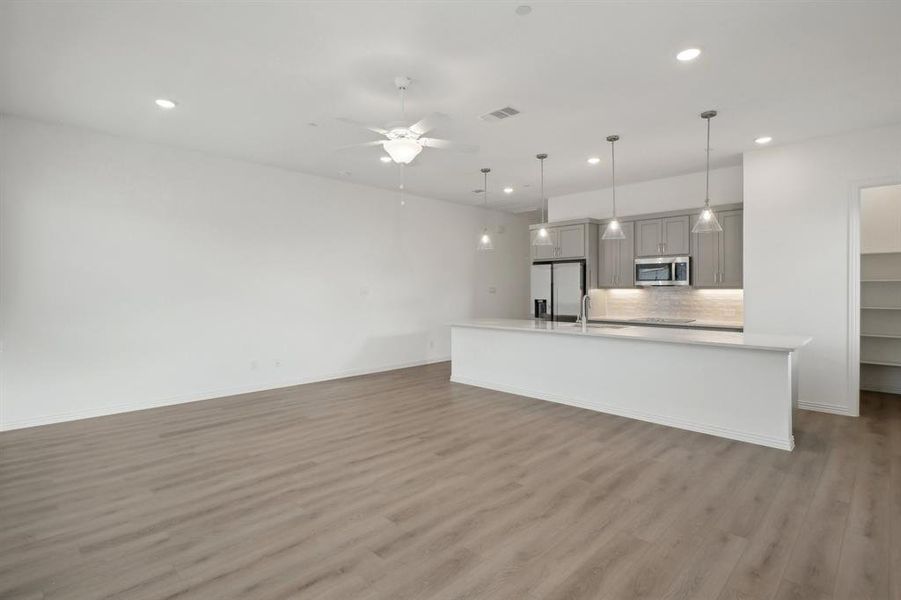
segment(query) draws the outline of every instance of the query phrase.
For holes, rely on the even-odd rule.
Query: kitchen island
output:
[[[810,338],[748,334],[731,332],[597,324],[583,325],[540,320],[480,319],[452,323],[452,381],[551,401],[786,450],[793,449],[792,411],[797,399],[797,372],[798,352]]]

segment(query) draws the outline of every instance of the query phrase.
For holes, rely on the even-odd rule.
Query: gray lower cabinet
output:
[[[684,255],[690,253],[690,217],[686,215],[670,217],[636,221],[635,248],[636,256]]]
[[[621,240],[599,240],[599,279],[598,288],[633,287],[633,276],[635,237],[635,222],[621,222],[622,229],[626,237]],[[599,229],[603,231],[604,225]]]
[[[723,232],[691,234],[691,246],[692,263],[692,283],[693,287],[741,288],[743,284],[743,211],[736,210],[717,213],[717,217],[722,227]],[[693,215],[692,222],[700,216]]]

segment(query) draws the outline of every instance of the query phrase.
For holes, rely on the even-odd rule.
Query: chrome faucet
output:
[[[588,293],[585,293],[582,298],[581,307],[581,314],[580,319],[582,327],[587,327],[588,323],[588,309],[591,305],[590,297]]]

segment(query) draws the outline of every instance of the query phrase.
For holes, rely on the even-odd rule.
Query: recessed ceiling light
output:
[[[588,164],[595,165],[599,164],[602,160],[598,157],[591,157],[587,159]]]
[[[515,13],[520,16],[525,16],[531,13],[532,9],[531,6],[525,5],[520,5],[515,9]]]
[[[514,188],[508,186],[508,187],[503,188],[503,192],[506,194],[510,194],[513,193],[514,189]]]
[[[165,109],[171,109],[175,108],[177,104],[173,101],[169,99],[160,98],[155,100],[155,104],[159,107]]]
[[[762,136],[760,137],[759,137],[754,140],[756,144],[763,145],[767,144],[772,141],[772,137],[770,136]]]
[[[697,48],[690,48],[682,51],[677,54],[676,57],[679,61],[685,62],[694,60],[701,54],[701,50]]]
[[[390,156],[382,156],[381,155],[380,160],[382,163],[388,163],[392,162],[392,160]]]

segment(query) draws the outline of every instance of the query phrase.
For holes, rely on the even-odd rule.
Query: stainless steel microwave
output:
[[[634,270],[634,286],[690,286],[690,256],[664,256],[650,258],[636,258]]]

